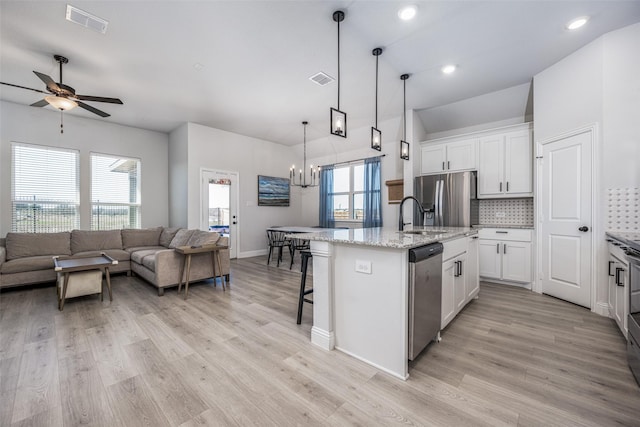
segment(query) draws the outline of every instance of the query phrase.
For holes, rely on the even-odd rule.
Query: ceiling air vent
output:
[[[87,12],[70,5],[67,5],[66,14],[66,18],[67,20],[83,26],[92,30],[105,34],[107,30],[108,23],[109,22],[105,20],[96,16],[92,15]]]
[[[334,78],[322,72],[318,72],[318,73],[310,77],[309,79],[315,83],[321,86],[324,86],[330,83],[335,80]]]

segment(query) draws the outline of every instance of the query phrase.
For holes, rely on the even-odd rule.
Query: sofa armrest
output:
[[[0,267],[6,260],[6,249],[4,246],[0,246]]]

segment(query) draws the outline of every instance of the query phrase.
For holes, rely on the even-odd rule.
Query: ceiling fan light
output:
[[[44,98],[50,105],[52,105],[54,108],[65,111],[70,110],[78,106],[77,102],[74,101],[67,98],[54,95],[49,95]]]
[[[443,74],[451,74],[456,71],[457,67],[453,64],[449,64],[442,67],[441,70]]]

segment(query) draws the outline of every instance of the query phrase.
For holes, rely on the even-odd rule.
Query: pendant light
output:
[[[338,63],[337,84],[338,88],[337,109],[333,108],[330,108],[330,132],[331,134],[345,138],[347,137],[347,117],[346,113],[340,110],[340,23],[344,20],[345,16],[344,12],[338,10],[333,13],[333,20],[337,22],[338,58]]]
[[[381,130],[377,129],[378,125],[378,60],[384,49],[378,47],[378,48],[373,49],[372,53],[376,58],[376,73],[375,96],[375,126],[371,128],[371,148],[378,151],[381,151]]]
[[[307,121],[302,121],[304,129],[303,140],[303,168],[299,170],[299,178],[297,183],[296,181],[295,164],[290,169],[290,186],[298,186],[303,188],[319,186],[316,182],[316,173],[319,179],[320,167],[314,169],[313,165],[310,165],[309,174],[310,180],[309,178],[310,184],[307,184],[306,175],[307,177],[306,162],[306,127],[308,123]]]
[[[400,158],[404,160],[409,160],[409,150],[410,146],[406,139],[406,81],[409,77],[409,74],[402,74],[400,77],[403,82],[403,140],[400,141]]]

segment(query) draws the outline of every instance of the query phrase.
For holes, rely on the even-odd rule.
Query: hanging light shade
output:
[[[67,111],[72,109],[78,106],[77,102],[62,96],[53,95],[49,95],[44,97],[47,102],[55,108],[60,110]]]
[[[381,151],[382,137],[381,130],[377,129],[378,125],[378,60],[383,51],[383,48],[376,48],[371,52],[376,58],[376,71],[375,94],[375,126],[371,128],[371,148],[378,151]]]
[[[302,121],[304,131],[303,132],[303,168],[299,169],[298,178],[296,181],[296,174],[295,165],[292,165],[289,171],[290,181],[290,186],[298,186],[304,188],[318,186],[319,182],[316,182],[316,175],[319,181],[320,167],[314,168],[311,164],[308,171],[309,179],[309,183],[307,183],[306,154],[306,127],[309,123],[306,121]]]
[[[337,108],[330,108],[330,132],[331,134],[345,138],[347,137],[347,117],[346,113],[340,110],[340,36],[340,22],[344,21],[345,15],[343,11],[335,11],[333,14],[333,20],[337,22],[338,58],[338,64],[337,83],[338,89]]]
[[[409,152],[410,146],[406,139],[406,81],[409,77],[409,74],[402,74],[400,77],[403,82],[403,138],[400,142],[400,158],[404,160],[409,160]]]

